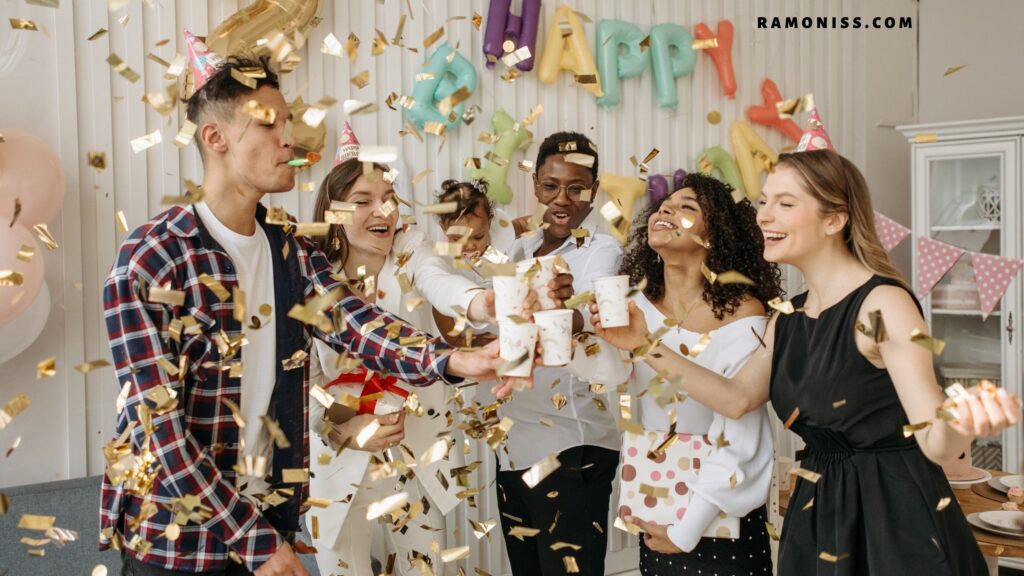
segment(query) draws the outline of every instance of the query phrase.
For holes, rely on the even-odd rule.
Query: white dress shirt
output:
[[[596,355],[587,357],[583,346],[577,346],[573,360],[568,367],[536,367],[533,372],[534,388],[515,393],[511,401],[501,406],[498,414],[510,417],[514,423],[507,436],[507,450],[498,450],[500,466],[504,470],[526,469],[549,455],[582,445],[598,446],[617,451],[621,445],[616,422],[617,403],[611,400],[617,386],[627,381],[630,370],[617,349],[597,338],[601,351]],[[592,232],[578,249],[575,237],[570,237],[550,255],[561,255],[569,266],[574,279],[573,286],[576,294],[593,290],[592,281],[600,277],[617,275],[622,256],[621,244],[609,235],[595,232],[600,216],[597,211],[592,211],[580,226]],[[520,237],[513,245],[510,256],[514,262],[533,257],[543,240],[542,231],[533,235]],[[561,393],[567,401],[561,409],[557,409],[551,398]],[[590,390],[590,383],[605,384],[605,392],[598,393]],[[584,312],[585,330],[590,330],[589,312]]]
[[[691,398],[660,407],[650,393],[640,397],[640,416],[644,429],[665,432],[670,428],[669,410],[675,410],[678,433],[705,435],[714,439],[723,436],[729,443],[703,459],[697,482],[688,485],[694,494],[683,520],[669,528],[668,534],[673,543],[685,552],[691,551],[698,543],[708,526],[720,511],[733,516],[742,517],[765,503],[769,495],[774,459],[772,434],[766,405],[761,407],[738,419],[729,419]],[[757,335],[763,334],[766,324],[765,317],[756,316],[735,320],[709,333],[711,343],[691,361],[728,378],[733,377],[760,345]],[[702,335],[680,328],[674,328],[662,336],[662,343],[675,351],[682,343],[692,349]],[[635,399],[657,373],[645,363],[639,361],[636,365],[630,387]],[[661,326],[666,318],[642,293],[632,298],[646,318],[648,326]],[[735,486],[730,482],[735,474]]]

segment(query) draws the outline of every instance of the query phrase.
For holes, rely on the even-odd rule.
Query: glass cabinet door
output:
[[[984,378],[1009,387],[1012,392],[1020,393],[1018,378],[1006,378],[1017,370],[1009,365],[1006,352],[1013,343],[1012,318],[1018,283],[1014,281],[996,308],[984,320],[970,252],[977,252],[1018,258],[1016,202],[1018,149],[1016,140],[921,145],[915,148],[915,236],[925,236],[960,248],[966,251],[923,300],[932,334],[946,343],[943,353],[935,358],[941,384],[960,382],[968,387]],[[1020,430],[1011,429],[1006,438],[984,438],[978,440],[973,451],[974,465],[980,468],[995,468],[1019,471]]]

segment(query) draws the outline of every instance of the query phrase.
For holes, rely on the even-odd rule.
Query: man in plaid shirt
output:
[[[306,354],[314,337],[362,361],[369,369],[390,373],[416,386],[450,378],[493,379],[499,360],[495,345],[473,353],[452,351],[346,291],[334,277],[326,258],[259,202],[264,194],[288,191],[294,186],[293,156],[285,126],[291,115],[267,62],[231,58],[189,99],[188,118],[198,125],[196,136],[204,163],[203,204],[175,206],[134,231],[122,244],[104,290],[105,319],[121,391],[116,438],[104,448],[108,463],[101,499],[101,547],[122,549],[123,574],[307,574],[288,541],[299,528],[300,507],[307,497],[309,364]],[[241,237],[266,236],[273,281],[271,309],[251,300],[248,312],[240,288],[241,266],[214,237],[214,226],[226,227]],[[267,417],[242,424],[243,354],[247,340],[258,330],[257,305],[274,344],[274,374],[251,374],[270,383]],[[245,427],[260,426],[272,439],[271,470],[266,478],[240,443]],[[261,505],[246,491],[246,482],[269,482]],[[231,76],[244,73],[258,85],[253,90]],[[420,336],[428,342],[401,346],[400,339]],[[200,217],[200,209],[209,210],[216,222]],[[250,354],[246,366],[260,361]]]

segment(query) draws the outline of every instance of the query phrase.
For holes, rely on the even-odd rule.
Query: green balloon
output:
[[[723,148],[717,146],[704,149],[697,158],[696,166],[699,172],[713,175],[729,185],[737,191],[742,189],[742,180],[738,166],[733,157]]]
[[[492,116],[491,122],[497,137],[491,157],[483,167],[471,171],[470,176],[471,180],[483,180],[487,186],[487,194],[490,200],[502,204],[507,204],[512,200],[513,192],[507,182],[508,173],[513,153],[532,139],[532,133],[521,126],[517,126],[513,119],[503,110],[498,110]],[[494,162],[494,157],[503,160],[500,164]]]

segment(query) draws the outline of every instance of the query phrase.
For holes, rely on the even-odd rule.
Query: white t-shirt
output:
[[[253,329],[249,320],[244,323],[243,330],[249,343],[241,348],[242,373],[240,410],[247,425],[241,430],[242,447],[241,455],[266,455],[268,464],[267,470],[271,470],[272,452],[261,418],[267,413],[275,385],[276,373],[276,324],[274,320],[275,311],[268,317],[256,312],[262,304],[275,305],[273,266],[270,244],[262,227],[257,223],[255,233],[250,236],[241,235],[221,223],[204,201],[194,205],[197,213],[210,234],[228,254],[234,266],[240,289],[244,291],[248,317],[259,315],[261,322],[260,329]],[[247,484],[244,493],[249,495],[265,492],[269,486],[259,478],[239,477],[239,482]]]

